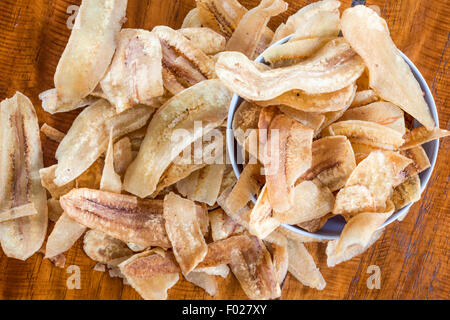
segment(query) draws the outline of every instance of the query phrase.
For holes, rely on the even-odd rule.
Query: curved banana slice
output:
[[[312,180],[317,179],[322,185],[327,187],[333,192],[338,190],[343,187],[356,166],[355,158],[352,146],[347,138],[343,136],[335,136],[331,137],[327,137],[314,141],[312,145],[312,164],[310,169],[299,178],[305,180]]]
[[[407,133],[405,137],[405,144],[401,146],[400,150],[406,150],[414,148],[433,140],[442,138],[450,136],[450,131],[444,130],[439,128],[435,128],[431,130],[427,130],[427,128],[422,126],[414,129]]]
[[[342,16],[341,26],[344,37],[350,44],[355,51],[361,56],[369,69],[370,79],[370,87],[383,99],[393,103],[398,106],[411,115],[430,130],[435,127],[435,123],[433,119],[429,108],[424,98],[422,90],[408,65],[401,56],[399,52],[391,38],[386,21],[382,18],[374,11],[364,6],[356,6],[356,7],[345,10]]]
[[[360,107],[366,105],[376,102],[380,99],[379,98],[376,93],[372,90],[362,90],[364,91],[360,91],[356,92],[355,98],[350,106],[350,108]],[[357,81],[357,83],[358,89],[359,91],[359,85]]]
[[[0,223],[0,240],[4,253],[9,257],[25,260],[41,248],[47,229],[47,203],[46,192],[40,181],[39,170],[43,168],[43,159],[38,122],[34,107],[29,99],[18,91],[12,98],[2,101],[0,105],[0,121],[1,125],[0,134],[0,152],[1,158],[0,162],[2,169],[0,175],[0,213],[16,211],[26,211],[27,215],[19,218]]]
[[[216,66],[216,74],[229,89],[247,100],[260,101],[265,101],[273,99],[289,91],[297,89],[312,94],[326,93],[340,90],[354,83],[364,71],[364,65],[362,60],[343,39],[339,38],[328,43],[313,57],[293,66],[269,70],[261,70],[256,63],[249,60],[245,55],[235,52],[225,52],[220,54]]]
[[[330,0],[314,2],[313,3],[302,8],[296,13],[288,18],[287,22],[285,24],[281,24],[275,32],[272,42],[272,44],[294,33],[294,37],[291,41],[301,39],[325,36],[338,36],[340,29],[340,15],[339,8],[341,4],[339,1]]]
[[[220,34],[209,28],[203,28],[199,27],[195,28],[191,27],[192,28],[183,28],[177,31],[187,38],[198,48],[202,50],[205,54],[210,55],[214,55],[220,52],[225,51],[226,43],[225,37]]]
[[[181,28],[201,28],[202,26],[202,24],[200,20],[199,13],[197,8],[191,9],[184,19],[183,23]]]
[[[115,51],[120,30],[126,14],[127,0],[84,0],[79,10],[72,33],[66,48],[58,64],[54,79],[58,103],[56,107],[56,112],[64,106],[65,111],[74,109],[79,102],[90,94],[96,87],[105,74],[111,62]],[[66,106],[76,106],[71,109]]]
[[[352,108],[346,111],[340,119],[341,121],[350,120],[359,120],[373,122],[386,126],[395,130],[399,132],[404,135],[406,131],[404,116],[404,112],[398,107],[391,103],[387,102],[376,102],[371,104],[359,107]]]
[[[229,104],[231,100],[231,93],[223,86],[219,80],[207,80],[187,89],[171,99],[157,111],[149,125],[146,136],[137,157],[127,170],[123,186],[126,191],[144,198],[150,195],[154,192],[161,177],[172,161],[190,144],[222,123],[227,116]],[[174,131],[183,134],[182,141],[175,142]]]
[[[162,76],[162,52],[161,45],[157,36],[149,31],[134,29],[123,29],[120,33],[116,52],[110,67],[105,77],[100,82],[101,88],[106,98],[116,109],[118,114],[136,105],[140,104],[151,105],[152,99],[164,95],[164,90]]]
[[[85,171],[107,150],[110,130],[113,126],[113,141],[126,134],[134,131],[144,126],[152,114],[154,109],[147,106],[139,106],[128,110],[120,114],[116,114],[115,109],[105,100],[99,100],[99,101],[81,112],[79,116],[75,119],[71,128],[57,149],[55,157],[58,161],[58,166],[55,172],[55,176],[54,183],[60,187],[72,181],[78,177]]]
[[[379,212],[384,209],[386,202],[392,193],[393,187],[397,184],[398,178],[401,173],[408,165],[412,163],[412,160],[392,151],[374,151],[364,160],[360,163],[352,173],[346,183],[345,187],[339,191],[337,195],[333,213],[338,214],[354,215],[360,212]]]
[[[373,122],[358,120],[348,120],[346,121],[341,121],[331,124],[326,130],[333,135],[342,135],[348,137],[350,141],[369,145],[378,148],[388,150],[397,150],[404,144],[403,134],[398,131],[377,123]]]
[[[267,106],[284,105],[305,112],[317,112],[322,113],[327,112],[340,111],[348,107],[355,96],[356,88],[354,84],[349,85],[349,86],[337,91],[319,94],[309,94],[300,90],[293,90],[285,93],[280,96],[268,101],[257,101],[256,103],[261,106]]]
[[[258,53],[257,50],[260,41],[264,34],[265,29],[271,17],[276,16],[287,10],[288,4],[281,0],[262,0],[258,6],[250,10],[243,16],[228,42],[226,47],[226,51],[237,51],[241,52],[251,59],[255,59]]]

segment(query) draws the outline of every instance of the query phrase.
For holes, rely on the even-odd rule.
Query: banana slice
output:
[[[0,178],[0,184],[2,188],[0,195],[0,211],[2,215],[9,212],[22,211],[19,218],[0,223],[0,240],[4,253],[9,257],[26,260],[41,248],[47,229],[47,203],[46,192],[40,181],[39,170],[43,168],[43,159],[38,122],[34,107],[29,99],[18,91],[12,98],[2,101],[0,105],[0,121],[1,125],[0,138],[1,146],[0,150],[2,168]]]

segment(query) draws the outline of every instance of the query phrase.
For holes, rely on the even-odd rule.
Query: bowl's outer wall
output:
[[[242,169],[236,161],[237,150],[240,151],[240,147],[236,142],[232,128],[232,124],[235,113],[240,105],[244,100],[235,93],[230,105],[227,126],[227,147],[232,166],[235,173],[239,179]],[[345,221],[340,215],[328,220],[324,227],[319,231],[313,234],[298,227],[289,225],[282,225],[287,229],[292,231],[298,234],[320,239],[331,240],[339,238],[341,232],[345,225]],[[415,77],[419,83],[425,95],[425,99],[431,111],[434,120],[437,126],[439,126],[439,120],[436,105],[430,89],[428,85],[416,66],[412,63],[410,59],[401,52],[400,53],[411,69]],[[424,191],[430,179],[436,163],[439,147],[439,141],[438,139],[422,145],[431,163],[431,167],[423,172],[419,175],[421,183],[421,191]],[[379,228],[384,228],[408,212],[412,205],[410,204],[395,213]],[[293,36],[289,36],[272,45],[277,46],[287,42]],[[254,61],[265,63],[264,58],[262,54]],[[416,120],[414,126],[416,127],[420,125]]]

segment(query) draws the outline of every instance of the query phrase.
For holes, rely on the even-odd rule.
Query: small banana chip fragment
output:
[[[0,182],[2,189],[0,196],[0,213],[5,221],[5,216],[18,218],[11,220],[0,222],[0,239],[3,250],[6,256],[22,260],[26,260],[41,248],[46,234],[48,214],[46,192],[40,183],[39,170],[43,168],[43,159],[37,115],[31,101],[18,91],[12,98],[2,101],[0,105],[0,121],[1,125],[0,136],[1,173]]]
[[[86,232],[83,241],[83,250],[89,258],[97,262],[108,265],[112,266],[116,266],[133,255],[134,254],[132,250],[128,248],[127,244],[120,240],[111,237],[103,233],[96,230],[90,230]]]
[[[445,137],[450,136],[450,131],[444,130],[445,129],[435,128],[429,131],[426,127],[422,126],[421,127],[415,128],[406,134],[405,139],[405,143],[401,146],[400,150],[406,150],[411,149],[415,147],[421,146],[421,145],[436,139],[444,138]]]
[[[188,27],[178,30],[181,34],[187,38],[198,48],[208,55],[214,55],[223,51],[225,51],[226,43],[225,37],[220,34],[209,28],[192,27],[186,28]]]
[[[420,179],[418,175],[414,175],[398,186],[394,190],[391,199],[395,206],[396,210],[399,210],[409,204],[414,203],[420,200],[421,194],[421,190]]]

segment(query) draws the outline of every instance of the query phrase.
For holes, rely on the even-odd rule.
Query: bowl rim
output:
[[[230,105],[227,123],[226,138],[227,150],[233,170],[237,178],[239,179],[241,172],[236,162],[236,155],[234,147],[241,148],[235,138],[233,128],[233,122],[234,116],[243,99],[238,95],[234,93]],[[418,69],[406,55],[399,50],[401,56],[409,66],[416,79],[420,85],[422,90],[425,94],[425,99],[430,109],[433,118],[437,126],[439,126],[439,119],[437,109],[433,95],[426,81]],[[332,222],[340,229],[339,233],[320,230],[314,233],[309,232],[299,227],[292,225],[282,224],[283,227],[300,235],[307,236],[313,238],[325,240],[333,240],[338,239],[345,223],[341,222]],[[420,174],[421,190],[421,194],[425,190],[429,182],[435,167],[439,149],[439,138],[425,144],[430,145],[432,149],[431,154],[426,153],[432,166]],[[401,216],[406,215],[414,203],[410,203],[390,216],[379,229],[383,229],[395,221],[397,221]],[[294,36],[290,35],[273,44],[264,51],[259,57],[255,59],[255,62],[265,63],[264,52],[273,47],[278,46],[287,42]],[[414,128],[420,125],[415,119]],[[254,197],[252,202],[257,202]]]

